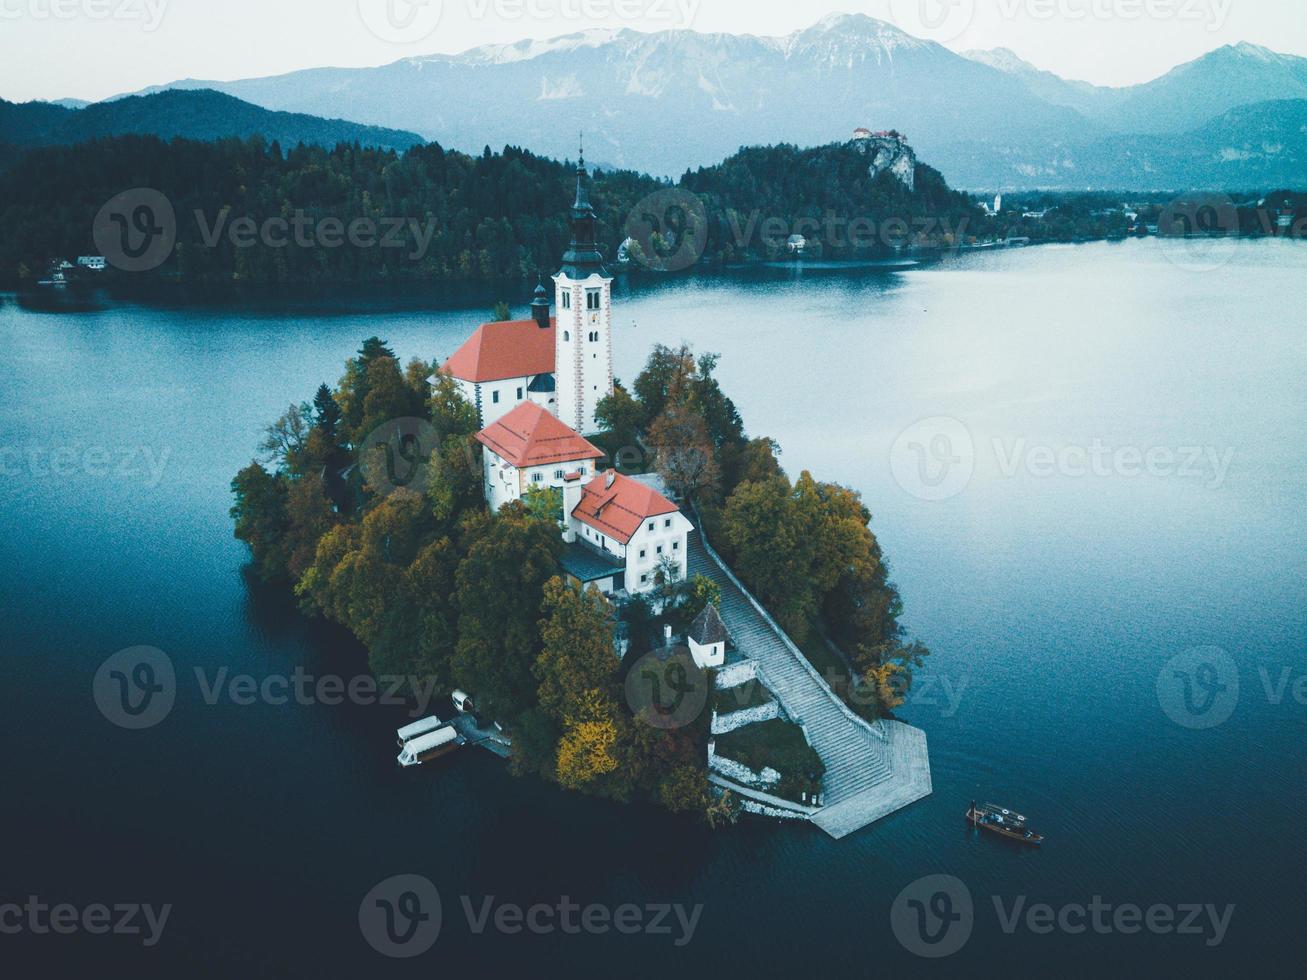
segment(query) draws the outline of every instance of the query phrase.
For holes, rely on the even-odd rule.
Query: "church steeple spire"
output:
[[[572,236],[569,248],[563,258],[565,272],[573,279],[583,279],[594,273],[607,276],[597,241],[598,235],[598,218],[589,197],[588,176],[585,164],[583,139],[582,135],[577,171],[576,193],[571,213]]]

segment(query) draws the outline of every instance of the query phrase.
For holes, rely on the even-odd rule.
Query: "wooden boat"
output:
[[[1044,836],[1029,829],[1026,817],[1014,811],[988,803],[978,804],[973,800],[966,814],[966,819],[973,826],[1013,841],[1032,846],[1039,846],[1044,842]]]

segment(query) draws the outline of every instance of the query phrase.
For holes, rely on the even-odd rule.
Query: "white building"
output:
[[[557,321],[554,372],[557,384],[557,415],[580,434],[596,432],[595,410],[598,402],[613,392],[612,307],[612,278],[606,270],[597,242],[597,218],[588,197],[583,159],[578,171],[576,198],[572,210],[572,241],[563,258],[563,266],[555,276]]]
[[[606,270],[596,239],[598,220],[588,198],[584,162],[578,170],[576,198],[571,211],[572,239],[559,272],[554,276],[556,316],[551,319],[545,287],[537,288],[530,320],[484,323],[441,368],[455,378],[466,399],[476,407],[482,427],[492,425],[524,400],[544,407],[578,433],[596,433],[595,411],[599,401],[613,393],[612,302],[612,278]]]
[[[684,579],[687,573],[687,541],[693,525],[670,500],[648,485],[610,470],[587,482],[570,474],[564,480],[564,512],[568,518],[564,538],[569,544],[569,556],[564,561],[564,569],[577,581],[596,584],[606,594],[623,590],[632,595],[653,590],[659,583],[659,566],[666,558],[675,566],[674,577]]]
[[[549,314],[548,301],[541,286],[532,307],[532,319],[484,323],[441,368],[453,377],[463,395],[477,410],[481,427],[491,426],[521,403],[529,401],[556,415],[554,367],[555,325]]]
[[[729,636],[715,604],[708,603],[691,624],[687,636],[687,645],[696,664],[703,669],[723,667],[725,660],[725,649]]]
[[[550,414],[546,408],[531,401],[521,403],[474,436],[485,449],[483,456],[485,497],[491,509],[496,510],[511,501],[520,499],[531,489],[563,488],[566,475],[573,474],[580,480],[596,472],[595,462],[603,458],[604,453]]]
[[[77,259],[77,265],[91,271],[104,271],[106,268],[106,260],[104,256],[79,256]]]

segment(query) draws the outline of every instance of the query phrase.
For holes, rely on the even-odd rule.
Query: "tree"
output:
[[[614,452],[626,447],[634,447],[637,442],[638,432],[644,420],[644,409],[622,386],[615,384],[613,393],[600,400],[596,406],[595,415],[596,422],[611,435]]]
[[[759,482],[783,474],[779,461],[781,450],[778,444],[770,437],[758,437],[748,441],[730,456],[727,463],[723,468],[726,472],[726,485],[731,489],[743,482]]]
[[[618,733],[615,717],[615,706],[601,691],[591,690],[582,692],[575,702],[573,711],[565,718],[563,735],[559,742],[556,774],[559,784],[570,789],[580,789],[618,768],[618,761],[614,754]]]
[[[700,494],[709,493],[718,486],[720,474],[713,449],[702,418],[680,404],[672,404],[653,423],[648,430],[647,439],[655,454],[655,464],[658,472],[675,494],[690,501]]]
[[[265,461],[274,464],[278,470],[297,475],[303,472],[304,453],[309,436],[314,424],[312,410],[307,402],[299,405],[292,405],[274,422],[266,428],[264,437],[259,446]]]
[[[675,768],[657,785],[658,802],[674,813],[689,812],[704,814],[710,801],[709,785],[705,769],[700,765],[683,765]]]
[[[788,631],[800,639],[806,636],[809,620],[820,605],[811,576],[817,543],[812,534],[813,529],[805,524],[788,481],[782,476],[762,482],[741,484],[727,501],[722,520],[722,527],[735,569]]]
[[[337,435],[337,428],[342,416],[341,410],[327,384],[323,383],[319,387],[315,395],[313,404],[315,411],[314,423],[317,429],[323,433],[327,439],[334,443]]]
[[[648,427],[671,405],[679,404],[688,392],[696,365],[692,351],[687,344],[675,349],[657,343],[647,359],[645,367],[634,381],[634,393],[643,410],[642,427]]]
[[[383,339],[373,336],[364,342],[356,357],[346,361],[346,371],[337,389],[336,400],[342,412],[346,438],[356,446],[371,430],[363,429],[366,400],[374,380],[370,377],[370,368],[376,360],[387,359],[397,364],[394,353]]]
[[[511,320],[512,316],[511,309],[508,303],[504,301],[498,301],[495,305],[492,315],[492,321],[499,322]]]
[[[384,424],[400,419],[420,417],[425,407],[425,400],[422,394],[413,390],[406,381],[395,357],[380,356],[370,361],[366,370],[366,391],[360,423],[353,433],[352,441],[356,447]]]
[[[297,582],[314,561],[318,542],[339,521],[325,493],[321,479],[313,474],[307,474],[290,482],[285,497],[286,531],[284,538],[286,569],[290,579]]]
[[[616,696],[614,677],[618,662],[614,647],[615,609],[595,587],[585,590],[569,585],[559,576],[545,583],[540,626],[542,649],[534,664],[534,673],[539,682],[538,701],[541,709],[559,722],[582,711],[578,699],[584,691],[601,691],[614,700]]]
[[[235,522],[235,537],[250,546],[256,574],[265,581],[283,580],[287,574],[285,539],[289,524],[286,509],[287,488],[285,479],[274,475],[256,461],[241,470],[232,481],[232,489],[236,499],[230,513]]]
[[[458,639],[454,661],[454,676],[460,685],[478,696],[478,701],[507,725],[536,703],[537,682],[532,669],[541,646],[539,619],[545,584],[557,574],[556,562],[563,546],[556,524],[532,516],[521,502],[511,502],[494,515],[473,512],[464,518],[462,532],[465,554],[456,571],[456,591],[459,610]]]
[[[470,436],[476,433],[480,428],[475,407],[464,397],[454,378],[443,372],[437,372],[427,403],[427,408],[431,423],[442,440],[452,436]]]
[[[528,488],[522,499],[528,509],[535,517],[561,523],[562,519],[563,496],[561,489],[550,487]]]
[[[720,587],[716,581],[701,574],[694,574],[688,584],[688,593],[684,610],[684,615],[688,621],[693,621],[704,608],[710,604],[719,608],[721,604],[721,592]]]

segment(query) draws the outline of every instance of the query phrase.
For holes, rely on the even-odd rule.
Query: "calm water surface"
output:
[[[263,424],[340,372],[363,338],[379,333],[405,358],[450,355],[496,297],[437,296],[421,304],[329,297],[306,302],[120,304],[87,314],[32,313],[7,296],[0,307],[0,445],[10,449],[0,515],[0,585],[6,653],[0,719],[5,749],[3,899],[173,904],[162,943],[149,950],[127,936],[0,936],[0,957],[40,955],[52,970],[92,966],[122,975],[349,975],[478,967],[490,975],[536,975],[553,959],[577,975],[955,975],[1228,974],[1237,969],[1282,976],[1300,961],[1307,707],[1292,698],[1293,681],[1307,674],[1307,317],[1301,302],[1307,250],[1279,243],[1241,243],[1223,266],[1196,272],[1178,250],[1146,242],[978,254],[907,272],[787,272],[623,287],[617,337],[618,375],[632,378],[652,343],[687,341],[722,354],[719,373],[753,433],[777,437],[791,475],[804,469],[862,490],[906,604],[906,623],[934,652],[904,717],[929,733],[935,795],[839,843],[812,829],[751,821],[719,834],[653,810],[594,801],[509,776],[487,753],[465,752],[431,772],[396,772],[392,731],[405,713],[377,706],[206,704],[193,672],[360,674],[361,651],[336,629],[301,619],[285,598],[250,586],[228,516],[230,476],[251,457]],[[703,903],[698,932],[683,950],[666,937],[477,936],[463,918],[461,895],[512,902]],[[1212,948],[1199,936],[1004,933],[993,902],[1088,903],[1096,894],[1109,904],[1234,904],[1228,935]],[[410,964],[380,960],[359,935],[358,904],[374,883],[401,871],[428,875],[444,896],[444,931],[430,956]],[[141,643],[165,649],[182,679],[175,709],[158,728],[133,733],[108,725],[91,701],[91,677],[108,654]],[[973,934],[961,953],[936,963],[906,953],[889,929],[889,905],[910,881],[939,872],[963,879],[977,904]],[[1208,644],[1226,649],[1239,666],[1240,699],[1226,723],[1196,731],[1171,722],[1159,704],[1155,682],[1170,658]],[[963,491],[941,502],[918,499],[893,477],[890,448],[904,429],[933,416],[961,421],[974,444],[974,474]],[[1117,449],[1211,447],[1229,468],[1142,475],[1079,475],[1004,465],[1014,455],[1095,444]],[[961,815],[973,796],[1013,803],[1032,815],[1051,841],[1040,853],[970,836]],[[110,465],[50,467],[31,451],[107,449]]]

